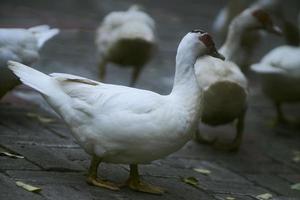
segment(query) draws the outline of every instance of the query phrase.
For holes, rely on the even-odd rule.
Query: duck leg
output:
[[[246,112],[245,111],[240,115],[242,116],[238,117],[236,125],[236,135],[232,143],[224,143],[216,142],[214,145],[215,148],[223,150],[232,151],[238,151],[241,145],[243,136],[244,129],[244,125],[245,115]]]
[[[101,61],[100,61],[98,66],[99,68],[99,77],[100,81],[104,81],[106,74],[106,70],[107,60],[105,59],[101,59]]]
[[[131,164],[130,167],[130,174],[129,178],[126,182],[126,185],[131,189],[136,191],[148,193],[155,194],[162,194],[166,191],[161,188],[156,186],[151,185],[140,180],[140,177],[138,172],[138,168],[137,164]]]
[[[275,123],[275,124],[280,123],[284,124],[287,123],[287,120],[284,115],[282,111],[282,104],[278,102],[275,102],[275,105],[277,116]]]
[[[141,72],[142,71],[142,67],[140,66],[136,66],[133,68],[133,72],[131,77],[130,86],[133,87],[134,87]]]
[[[97,170],[99,165],[101,161],[101,159],[99,157],[93,156],[89,169],[87,179],[87,183],[91,185],[112,190],[119,190],[119,187],[115,184],[106,180],[102,180],[98,178],[97,177]]]

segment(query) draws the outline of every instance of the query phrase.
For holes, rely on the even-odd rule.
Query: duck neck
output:
[[[177,53],[176,58],[176,69],[174,81],[173,88],[171,95],[174,95],[180,99],[182,99],[182,101],[186,106],[187,108],[196,106],[200,100],[200,93],[201,91],[197,81],[196,76],[194,70],[194,65],[198,56],[197,55],[189,54],[186,52],[182,53]]]
[[[235,20],[233,20],[229,27],[229,29],[225,43],[222,46],[219,50],[219,52],[225,56],[226,60],[230,60],[231,61],[233,57],[239,50],[242,37],[244,31],[244,27],[243,26],[239,21],[237,17]]]

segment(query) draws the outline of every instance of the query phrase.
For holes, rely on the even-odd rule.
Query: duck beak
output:
[[[225,57],[221,54],[215,49],[212,51],[211,52],[209,55],[213,57],[218,58],[222,60],[225,60]]]
[[[282,31],[278,26],[274,25],[267,27],[267,31],[276,35],[281,36],[282,36],[283,32]]]

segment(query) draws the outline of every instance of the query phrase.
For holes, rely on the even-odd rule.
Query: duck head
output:
[[[278,26],[274,25],[273,21],[271,17],[265,10],[261,9],[247,8],[249,9],[247,9],[241,13],[241,16],[237,18],[238,22],[236,23],[241,23],[244,28],[248,30],[256,30],[261,29],[274,34],[278,35],[282,35],[282,31],[281,30]]]
[[[282,31],[281,30],[278,26],[274,25],[274,24],[269,14],[263,10],[261,9],[257,9],[252,12],[252,16],[254,16],[260,25],[257,25],[261,27],[260,28],[264,29],[269,32],[272,33],[279,35],[282,35]]]
[[[184,36],[184,37],[181,41],[178,48],[177,55],[182,55],[186,52],[192,52],[197,58],[203,55],[208,55],[224,60],[224,56],[220,54],[217,50],[215,46],[215,44],[212,38],[208,33],[204,31],[199,29],[195,29]]]

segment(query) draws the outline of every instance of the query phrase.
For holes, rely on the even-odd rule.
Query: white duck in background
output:
[[[99,66],[100,78],[102,81],[105,77],[106,71],[106,65],[110,62],[117,64],[124,67],[133,66],[133,71],[130,83],[130,86],[134,86],[144,65],[149,61],[154,51],[154,48],[156,44],[155,39],[155,22],[149,15],[139,9],[139,7],[134,5],[130,7],[127,11],[112,12],[106,16],[97,31],[96,38],[96,44],[100,60]]]
[[[187,34],[179,44],[176,57],[176,69],[173,90],[169,95],[162,95],[149,91],[116,85],[106,84],[68,74],[53,74],[49,76],[19,63],[15,62],[9,62],[9,67],[20,79],[23,83],[39,91],[50,105],[63,119],[71,129],[73,135],[84,150],[93,157],[90,167],[87,182],[93,185],[114,190],[119,188],[115,185],[97,178],[97,169],[100,162],[130,164],[130,176],[126,184],[133,190],[152,193],[163,193],[162,189],[142,182],[139,178],[137,165],[150,162],[168,155],[178,150],[188,141],[192,138],[194,127],[198,121],[201,90],[197,82],[194,70],[194,65],[198,57],[205,55],[212,55],[216,57],[222,57],[216,50],[210,36],[206,33],[196,30]]]
[[[0,28],[0,98],[13,88],[20,83],[15,75],[11,71],[7,69],[7,61],[11,60],[21,62],[30,65],[37,61],[39,58],[39,49],[41,49],[45,43],[47,41],[58,33],[60,31],[57,29],[52,29],[47,25],[41,25],[26,29],[16,28]]]
[[[287,121],[283,114],[281,107],[283,103],[293,103],[300,102],[300,47],[284,45],[276,48],[272,50],[266,55],[263,58],[260,62],[251,66],[252,70],[261,76],[262,82],[262,87],[263,91],[273,102],[275,106],[277,114],[277,123],[286,123]],[[299,30],[300,28],[300,14],[299,16]]]
[[[220,42],[224,42],[226,38],[228,31],[229,26],[232,20],[245,9],[248,7],[251,2],[254,2],[251,0],[229,0],[226,6],[222,8],[218,14],[217,15],[212,26],[213,31],[217,38],[218,40],[219,38]]]
[[[273,25],[272,21],[264,11],[251,8],[244,11],[233,20],[226,40],[223,46],[218,50],[224,55],[227,60],[223,61],[209,56],[202,57],[198,59],[195,65],[196,74],[200,87],[203,88],[203,96],[201,100],[202,109],[201,120],[202,123],[213,126],[223,125],[237,120],[236,129],[236,135],[232,143],[228,144],[221,144],[216,140],[208,141],[216,145],[216,147],[221,147],[230,150],[238,150],[242,140],[244,125],[244,118],[247,106],[248,86],[247,79],[236,64],[237,60],[235,56],[240,48],[240,44],[243,33],[247,31],[260,30],[266,30],[272,32],[276,32],[280,30],[277,27]],[[196,137],[201,142],[208,142],[200,134],[198,130]]]
[[[243,44],[244,36],[248,33],[254,33],[260,30],[265,30],[265,31],[279,35],[281,35],[281,31],[278,27],[274,25],[272,19],[268,13],[261,9],[252,8],[248,8],[232,20],[229,27],[229,31],[225,42],[220,49],[220,50],[227,60],[231,61],[238,65],[243,71],[245,66],[245,61],[249,55],[247,52],[243,51],[242,42]]]
[[[214,33],[219,37],[221,41],[225,40],[228,33],[230,23],[235,17],[245,9],[249,7],[253,9],[259,9],[264,10],[270,14],[278,19],[282,25],[283,30],[283,34],[288,44],[292,44],[296,45],[299,43],[299,39],[294,36],[298,34],[297,29],[288,21],[286,19],[282,10],[282,0],[258,0],[254,2],[253,1],[245,0],[240,1],[238,0],[230,0],[227,6],[221,10],[214,23],[213,26]],[[262,37],[259,32],[245,32],[242,36],[240,44],[239,52],[236,52],[236,57],[240,57],[238,62],[235,63],[244,69],[248,69],[248,68],[252,61],[252,56],[259,44]]]

